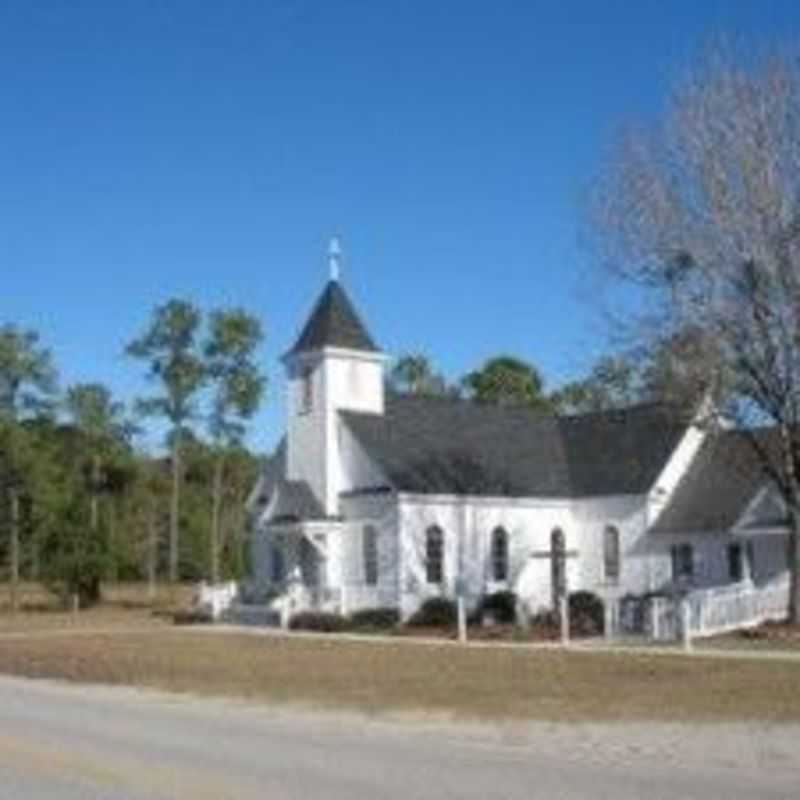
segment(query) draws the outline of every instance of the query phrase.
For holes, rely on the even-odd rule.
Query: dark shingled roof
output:
[[[270,518],[272,522],[322,520],[327,518],[324,510],[306,481],[294,481],[284,480],[277,485],[277,503]]]
[[[310,317],[290,353],[297,353],[313,351],[328,347],[337,347],[377,353],[378,349],[359,317],[347,295],[340,285],[338,281],[330,280],[314,308]]]
[[[708,437],[688,470],[679,483],[669,503],[657,520],[652,530],[662,532],[726,531],[733,527],[742,516],[759,490],[770,482],[763,462],[744,433],[737,431],[726,431]],[[765,453],[777,454],[777,441],[774,430],[764,430],[756,433]]]
[[[286,438],[284,437],[272,457],[266,462],[262,476],[262,481],[259,492],[264,501],[268,502],[277,493],[277,503],[270,516],[270,521],[274,522],[320,520],[327,518],[323,508],[306,481],[286,480]]]
[[[464,401],[416,396],[388,395],[384,416],[342,411],[344,421],[396,490],[426,493],[459,493],[508,496],[569,497],[643,493],[650,489],[686,429],[686,424],[660,405],[637,406],[624,410],[561,418],[522,408],[482,405]]]

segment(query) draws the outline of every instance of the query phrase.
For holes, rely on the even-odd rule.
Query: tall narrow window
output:
[[[366,525],[363,530],[363,537],[362,541],[363,549],[363,557],[364,579],[366,584],[372,586],[377,585],[379,578],[378,551],[378,533],[375,527],[371,525]]]
[[[313,408],[313,369],[309,366],[303,366],[301,374],[301,413],[309,413]]]
[[[273,543],[271,547],[271,575],[273,583],[280,583],[284,578],[284,573],[285,569],[283,551],[280,545]]]
[[[755,578],[757,574],[756,553],[755,544],[752,539],[748,539],[745,544],[745,557],[747,561],[748,571],[748,575],[751,580]]]
[[[499,582],[508,580],[509,564],[509,555],[508,532],[502,527],[496,527],[492,533],[491,546],[491,569],[492,579]]]
[[[437,526],[432,526],[426,530],[425,555],[426,577],[427,583],[432,584],[442,584],[444,575],[444,534],[441,528]]]
[[[604,574],[606,582],[611,583],[618,583],[620,576],[620,568],[621,564],[620,553],[620,537],[619,530],[613,526],[607,526],[604,531],[604,537],[603,541],[604,551]]]
[[[693,578],[694,572],[694,556],[692,544],[678,544],[671,547],[672,572],[673,580],[678,581],[689,582]]]
[[[733,543],[728,546],[727,552],[728,558],[728,568],[729,578],[731,582],[739,582],[743,580],[744,576],[743,549],[741,543]]]

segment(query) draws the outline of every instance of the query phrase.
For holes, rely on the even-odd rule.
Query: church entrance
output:
[[[320,608],[327,599],[327,561],[325,536],[319,534],[312,537],[304,535],[300,541],[298,557],[298,562],[303,586],[307,593],[310,606],[315,609]]]

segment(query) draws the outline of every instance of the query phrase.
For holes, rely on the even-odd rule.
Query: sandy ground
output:
[[[370,717],[289,707],[256,706],[243,701],[213,700],[145,691],[0,678],[0,797],[57,800],[215,800],[261,798],[324,798],[328,800],[436,798],[580,798],[625,800],[667,798],[795,798],[800,786],[800,726],[753,723],[703,725],[626,723],[556,724],[547,723],[467,724],[422,714]]]

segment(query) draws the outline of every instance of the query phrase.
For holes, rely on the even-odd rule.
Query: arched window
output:
[[[621,564],[620,549],[620,537],[619,530],[613,526],[607,526],[604,531],[603,545],[604,565],[604,576],[607,583],[618,583],[620,576],[620,568]]]
[[[442,584],[444,575],[444,532],[437,526],[431,526],[426,530],[425,555],[426,577],[427,583],[432,584]]]
[[[554,608],[558,608],[559,599],[565,594],[567,589],[566,574],[566,542],[564,533],[560,528],[556,528],[551,533],[551,579],[552,601]]]
[[[363,530],[362,544],[363,550],[363,558],[364,580],[366,584],[372,586],[377,585],[379,577],[378,554],[378,533],[375,527],[371,525],[366,525]]]
[[[506,581],[508,578],[509,566],[509,553],[508,532],[502,527],[498,527],[493,530],[491,540],[491,568],[492,580],[497,581]]]

